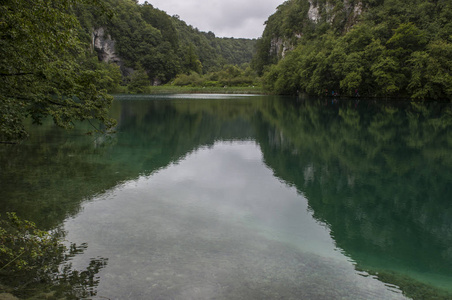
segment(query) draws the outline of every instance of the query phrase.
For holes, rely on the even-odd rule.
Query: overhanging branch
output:
[[[18,142],[14,142],[4,141],[0,141],[0,144],[3,144],[14,145],[18,144]]]
[[[47,99],[47,103],[48,102],[51,104],[64,107],[76,108],[80,108],[81,107],[75,104],[67,103],[60,103]]]
[[[75,108],[80,108],[80,106],[75,103],[61,103],[48,99],[43,99],[46,101],[50,104],[56,105],[57,106]],[[13,96],[7,95],[6,98],[17,99],[17,100],[30,101],[35,101],[35,99],[18,96]]]
[[[0,73],[0,76],[4,77],[9,76],[19,76],[30,75],[34,75],[34,73],[30,72],[28,73]]]

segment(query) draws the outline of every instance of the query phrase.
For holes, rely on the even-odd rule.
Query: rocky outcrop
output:
[[[313,27],[319,26],[326,22],[337,27],[336,29],[347,32],[351,27],[358,22],[358,17],[362,14],[364,9],[362,1],[343,0],[343,4],[338,5],[337,3],[330,0],[325,0],[321,1],[317,0],[304,0],[309,3],[309,9],[301,9],[301,13],[305,16],[301,17],[304,21],[297,26],[300,28],[293,28],[292,36],[273,36],[271,40],[269,51],[271,55],[275,55],[279,59],[284,58],[287,53],[295,48],[297,43],[297,40],[303,36],[304,26],[309,26],[311,31]]]
[[[97,52],[98,58],[100,61],[108,63],[115,63],[120,66],[120,69],[123,76],[126,77],[132,74],[134,71],[133,69],[124,65],[120,57],[116,54],[115,47],[116,43],[109,34],[106,34],[106,30],[102,27],[94,29],[92,33],[92,48]]]
[[[104,27],[101,27],[93,30],[92,35],[92,45],[93,49],[97,52],[99,60],[103,62],[111,62],[115,63],[120,64],[121,60],[117,55],[115,51],[115,42],[110,35],[106,35]]]
[[[363,8],[363,4],[361,1],[355,2],[357,1],[344,0],[342,8],[338,10],[335,3],[330,3],[330,1],[326,1],[326,3],[321,4],[317,1],[313,0],[308,0],[309,4],[308,18],[313,22],[318,24],[322,19],[322,15],[326,16],[326,21],[331,24],[332,24],[335,19],[338,15],[345,15],[345,20],[346,24],[353,24],[357,21],[357,17],[362,14]]]
[[[316,23],[320,21],[320,14],[319,7],[311,2],[310,3],[310,7],[308,12],[308,16],[310,20]]]
[[[271,45],[270,52],[272,55],[276,55],[280,57],[280,58],[284,58],[287,52],[293,50],[294,46],[289,40],[280,37],[276,37],[271,40]]]
[[[360,1],[357,3],[353,5],[345,1],[345,8],[347,12],[347,17],[346,30],[348,31],[352,26],[358,22],[358,18],[360,17],[363,12],[363,3]]]

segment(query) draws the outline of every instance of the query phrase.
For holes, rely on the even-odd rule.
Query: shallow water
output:
[[[449,104],[417,107],[404,103],[391,104],[366,101],[336,102],[259,96],[178,95],[161,97],[118,97],[112,112],[119,122],[116,135],[109,138],[82,137],[78,132],[64,133],[49,126],[20,148],[2,149],[2,168],[2,182],[6,183],[2,199],[2,211],[15,210],[45,227],[64,226],[67,240],[78,244],[87,243],[88,250],[72,259],[74,268],[85,269],[92,258],[107,258],[109,263],[99,272],[95,299],[386,299],[419,298],[437,293],[446,299],[452,277],[451,177],[452,123],[449,117]]]

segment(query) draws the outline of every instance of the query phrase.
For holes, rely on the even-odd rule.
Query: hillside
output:
[[[176,16],[172,17],[148,4],[139,5],[135,0],[33,0],[4,0],[0,6],[0,113],[0,143],[14,143],[28,136],[24,123],[30,119],[36,124],[40,124],[48,117],[52,117],[55,124],[65,128],[73,128],[75,121],[90,120],[94,131],[107,131],[115,125],[115,121],[108,115],[108,108],[114,99],[108,93],[124,92],[137,93],[149,92],[151,84],[156,85],[182,79],[200,78],[211,86],[222,86],[232,83],[253,85],[254,77],[244,75],[254,74],[249,66],[257,40],[217,38],[212,32],[204,33],[188,25]],[[94,124],[93,119],[99,121],[100,125]]]
[[[123,75],[127,76],[135,70],[144,69],[150,79],[156,83],[167,82],[175,78],[177,74],[194,72],[205,73],[220,70],[225,64],[238,65],[251,62],[257,40],[224,38],[218,38],[211,32],[205,33],[187,24],[176,16],[171,16],[147,3],[141,5],[132,0],[103,0],[103,11],[98,6],[79,6],[76,11],[77,16],[83,28],[83,33],[86,42],[90,42],[97,53],[100,60],[119,64]]]
[[[253,60],[253,68],[264,77],[265,86],[269,91],[280,94],[294,94],[298,92],[304,92],[315,95],[331,95],[332,91],[341,95],[355,96],[357,91],[360,96],[393,97],[410,97],[414,99],[452,99],[452,3],[447,0],[412,0],[408,1],[396,0],[290,0],[279,6],[277,12],[268,18],[262,38],[258,40],[257,53]]]

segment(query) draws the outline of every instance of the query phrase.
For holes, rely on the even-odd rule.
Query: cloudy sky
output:
[[[155,7],[166,12],[170,15],[179,15],[180,19],[202,31],[213,31],[217,37],[251,38],[257,38],[261,36],[264,29],[264,23],[270,15],[274,13],[277,7],[285,1],[283,0],[146,0],[151,4]],[[145,0],[139,0],[143,4]]]

